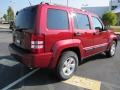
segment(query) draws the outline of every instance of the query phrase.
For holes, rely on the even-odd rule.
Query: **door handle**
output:
[[[74,33],[75,36],[80,36],[82,34],[79,32]]]
[[[93,34],[94,35],[96,35],[95,31]]]
[[[93,35],[99,35],[101,33],[97,32],[94,32]]]

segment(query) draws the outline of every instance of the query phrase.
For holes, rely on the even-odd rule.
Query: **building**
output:
[[[114,13],[116,13],[118,17],[118,21],[117,25],[120,25],[120,0],[111,0],[110,3],[110,10]]]
[[[104,13],[107,13],[105,12],[109,11],[109,6],[105,6],[101,7],[83,7],[81,8],[91,12],[96,14],[100,17],[102,17]]]
[[[118,7],[120,6],[120,0],[110,0],[109,7],[110,5],[110,10],[114,10]]]
[[[103,14],[109,11],[113,11],[112,12],[117,14],[118,18],[118,22],[117,25],[120,25],[120,0],[110,0],[109,5],[110,6],[96,7],[83,7],[81,8],[96,14],[101,17],[103,16]]]

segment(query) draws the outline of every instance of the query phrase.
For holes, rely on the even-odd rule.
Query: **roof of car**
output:
[[[87,14],[91,14],[92,15],[97,16],[97,15],[88,11],[84,9],[80,9],[68,6],[56,4],[43,3],[39,4],[41,5],[41,4],[45,5],[54,6],[65,8],[68,9],[68,8],[72,10],[79,11],[81,11]]]
[[[94,15],[92,16],[97,16],[97,15],[88,11],[84,9],[73,8],[73,7],[62,5],[50,3],[45,3],[41,2],[40,4],[32,6],[27,7],[20,10],[20,11],[23,10],[24,10],[30,7],[35,7],[39,5],[45,5],[49,6],[47,5],[52,6],[59,7],[73,10],[78,11],[85,12],[83,13]]]

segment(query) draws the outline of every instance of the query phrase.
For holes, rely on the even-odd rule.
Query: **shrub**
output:
[[[112,25],[116,25],[117,23],[117,15],[116,14],[111,12],[109,12],[105,13],[102,17],[102,19],[105,25],[110,25],[108,26]]]

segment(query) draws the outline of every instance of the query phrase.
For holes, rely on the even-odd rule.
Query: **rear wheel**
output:
[[[113,57],[115,55],[116,49],[116,43],[117,42],[113,41],[110,47],[110,48],[106,53],[107,56],[109,57]]]
[[[63,52],[58,63],[57,70],[57,75],[59,79],[64,80],[68,79],[73,75],[76,70],[78,66],[78,57],[76,53],[72,51],[65,51],[67,52]]]

